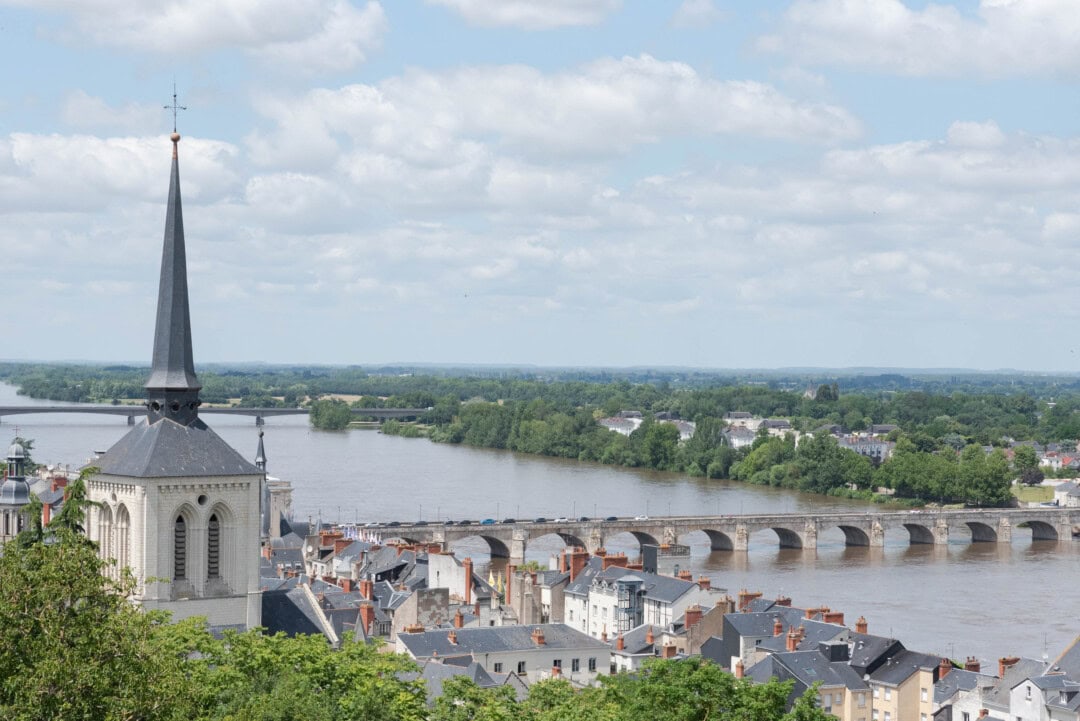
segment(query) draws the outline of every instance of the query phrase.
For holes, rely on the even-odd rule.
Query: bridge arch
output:
[[[845,546],[854,546],[863,547],[870,546],[870,535],[863,529],[856,526],[842,524],[837,527],[843,532],[845,540]]]
[[[799,549],[803,548],[803,541],[799,534],[794,530],[780,526],[776,526],[769,529],[775,532],[779,540],[779,544],[780,548],[790,548]]]
[[[997,532],[993,527],[985,523],[977,521],[967,521],[965,524],[971,532],[971,541],[974,543],[993,542],[997,542]]]
[[[691,536],[699,533],[703,534],[707,537],[711,551],[733,551],[735,547],[734,541],[730,535],[721,531],[713,529],[702,528],[687,533],[680,537],[680,541],[687,536]]]
[[[935,544],[935,538],[931,529],[924,525],[915,523],[902,523],[903,527],[909,532],[909,543],[914,544]]]
[[[1058,532],[1054,525],[1040,520],[1030,520],[1025,523],[1031,530],[1033,541],[1042,540],[1056,541],[1060,539]]]
[[[448,544],[452,547],[466,540],[479,539],[485,542],[489,549],[489,554],[491,557],[510,558],[510,549],[505,542],[493,536],[479,533],[455,539]]]

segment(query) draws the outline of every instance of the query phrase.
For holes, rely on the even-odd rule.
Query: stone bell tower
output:
[[[178,161],[179,134],[174,131],[171,173],[166,217],[151,372],[145,385],[148,415],[93,464],[100,469],[88,483],[89,498],[101,505],[91,510],[86,532],[99,543],[101,554],[132,570],[138,583],[134,598],[145,607],[170,611],[175,619],[205,615],[212,626],[252,627],[260,625],[259,555],[262,470],[247,461],[206,425],[198,415],[201,386],[194,371]]]

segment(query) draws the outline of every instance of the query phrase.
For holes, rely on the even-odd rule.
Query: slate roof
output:
[[[167,419],[162,419],[151,425],[144,418],[104,454],[92,462],[104,474],[137,478],[147,478],[255,475],[262,476],[262,472],[223,440],[199,418],[188,425],[183,425]]]
[[[613,566],[595,576],[594,582],[606,582],[612,584],[625,577],[629,576],[642,580],[643,597],[650,599],[670,603],[679,598],[693,588],[697,587],[697,583],[678,578],[640,571],[629,571],[624,568]]]
[[[803,629],[803,638],[797,650],[809,650],[818,648],[819,644],[833,640],[848,633],[847,627],[836,624],[810,620],[803,618],[791,623],[781,615],[773,615],[774,621],[778,616],[785,628],[779,636],[774,635],[774,629],[772,623],[768,628],[769,637],[761,641],[759,648],[775,652],[787,652],[786,641],[788,627],[792,627]]]
[[[936,669],[940,661],[940,657],[904,649],[890,657],[871,674],[871,679],[875,682],[897,687],[920,669]]]
[[[934,702],[938,705],[946,703],[961,691],[968,691],[980,685],[989,685],[995,681],[994,677],[971,671],[960,669],[953,669],[935,683],[934,688]]]
[[[729,660],[721,658],[723,647],[722,637],[712,636],[702,644],[700,651],[701,656],[714,662],[723,668],[727,669]]]
[[[428,661],[423,664],[420,673],[410,672],[401,674],[402,680],[413,680],[418,678],[424,682],[426,690],[428,706],[433,706],[436,699],[443,695],[443,682],[456,676],[467,676],[478,686],[482,688],[491,688],[499,685],[479,663],[472,661],[466,666],[462,666],[433,661]]]
[[[565,594],[580,596],[586,596],[591,588],[592,580],[601,572],[603,559],[601,557],[593,556],[588,561],[572,582],[569,582],[564,591]]]
[[[1074,680],[1080,681],[1080,636],[1077,636],[1050,665],[1051,672],[1059,672],[1064,674]]]
[[[1009,706],[1011,689],[1026,679],[1043,674],[1048,667],[1047,663],[1039,660],[1028,658],[1022,658],[1017,663],[1007,668],[1004,675],[985,691],[982,697],[985,705],[1007,710]]]
[[[653,629],[654,638],[659,636],[658,627],[652,624],[642,624],[622,634],[624,646],[622,652],[616,649],[615,644],[617,637],[609,642],[614,654],[629,655],[653,654],[655,649],[655,643],[647,643],[646,639],[649,629]]]
[[[428,631],[413,634],[399,633],[398,638],[414,658],[428,658],[435,654],[441,657],[488,653],[508,652],[534,649],[538,647],[532,636],[533,629],[538,628],[544,633],[544,648],[553,649],[610,651],[609,645],[572,628],[565,624],[545,624],[466,628],[456,630],[457,645],[449,642],[449,632],[444,630]]]
[[[814,650],[780,653],[770,656],[772,663],[769,667],[773,676],[783,680],[794,679],[805,689],[818,682],[827,687],[844,687],[851,690],[867,689],[867,684],[859,674],[846,662],[836,661],[831,663],[821,652]],[[763,664],[759,662],[746,672],[757,680],[756,669]]]
[[[320,621],[321,611],[311,603],[309,597],[302,588],[296,587],[285,591],[266,591],[262,593],[262,624],[270,635],[281,631],[290,636],[302,634],[322,634],[323,630]]]
[[[859,671],[864,673],[873,671],[890,656],[896,655],[900,651],[904,650],[903,645],[896,639],[888,638],[866,634],[852,633],[852,643],[850,664]]]

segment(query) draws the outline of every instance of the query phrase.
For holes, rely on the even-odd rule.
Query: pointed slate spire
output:
[[[181,136],[175,132],[170,136],[173,143],[173,153],[164,238],[151,375],[145,385],[148,393],[149,423],[153,424],[164,418],[186,425],[197,419],[197,409],[200,404],[198,392],[201,387],[194,370],[187,285],[186,260],[178,164],[178,143]]]
[[[265,472],[266,468],[266,456],[264,446],[263,437],[264,433],[261,429],[258,434],[259,438],[255,460],[256,467]]]

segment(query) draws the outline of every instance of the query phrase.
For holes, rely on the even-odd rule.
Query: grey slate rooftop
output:
[[[92,462],[103,474],[141,478],[205,476],[263,475],[261,471],[242,456],[199,419],[188,425],[181,425],[165,418],[151,425],[145,418],[139,423],[102,456]]]
[[[537,645],[532,637],[533,629],[539,628],[544,633],[544,648],[554,649],[611,651],[609,645],[591,637],[564,624],[547,624],[543,625],[522,625],[456,629],[457,644],[449,642],[449,631],[439,630],[412,634],[400,633],[397,638],[415,658],[428,658],[434,655],[441,657],[466,655],[472,653],[493,653],[535,649]]]

